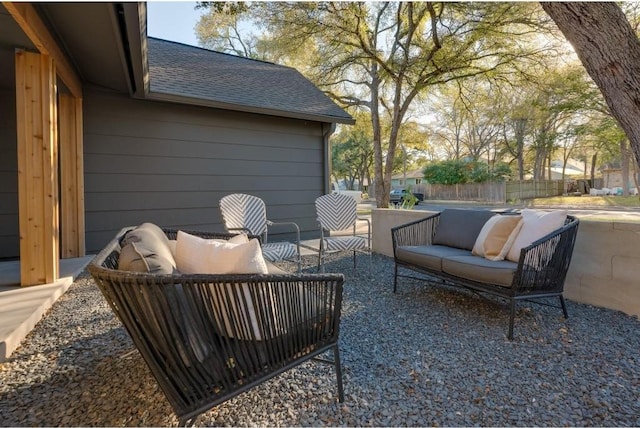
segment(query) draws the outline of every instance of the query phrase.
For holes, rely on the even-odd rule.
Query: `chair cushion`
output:
[[[237,243],[237,241],[247,240],[246,235],[238,235],[228,241],[211,239],[205,239],[180,231],[177,236],[176,255],[177,268],[183,274],[265,274],[269,272],[263,257],[259,241],[255,238],[243,243]]]
[[[326,249],[328,251],[338,251],[349,250],[368,249],[367,238],[362,237],[358,236],[338,236],[334,237],[325,237]]]
[[[466,256],[451,256],[442,259],[442,269],[445,273],[474,281],[508,287],[512,285],[514,276],[517,269],[517,263],[505,260],[497,261],[490,261],[484,258],[470,255]]]
[[[496,215],[493,211],[486,210],[445,209],[441,212],[433,243],[435,245],[441,245],[469,250],[472,250],[479,234],[483,226],[492,216]]]
[[[566,220],[567,214],[567,210],[560,210],[548,212],[528,209],[524,209],[522,212],[523,223],[505,259],[515,262],[519,262],[521,249],[528,246],[537,240],[554,231],[562,227]]]
[[[295,244],[288,242],[275,242],[271,243],[263,244],[262,249],[263,255],[266,260],[273,262],[281,260],[285,260],[295,258],[297,255],[297,247]]]
[[[157,226],[151,223],[145,223],[128,232],[123,237],[120,242],[121,247],[118,263],[118,270],[159,274],[171,274],[175,272],[176,268],[176,264],[170,248],[169,241],[164,232]]]
[[[522,225],[522,217],[518,215],[495,215],[486,222],[476,240],[471,254],[486,258],[494,261],[503,260],[511,247]]]
[[[450,256],[467,256],[471,254],[468,250],[437,245],[424,245],[422,246],[401,246],[396,248],[396,258],[407,263],[436,271],[442,271],[442,258]]]

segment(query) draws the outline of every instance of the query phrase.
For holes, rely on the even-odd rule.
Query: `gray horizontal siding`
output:
[[[14,89],[0,89],[0,138],[0,258],[14,258],[19,256],[19,229],[18,206],[17,157],[17,138],[16,134],[15,93]],[[13,61],[3,64],[2,71],[9,67],[13,70]]]
[[[87,91],[84,99],[86,244],[89,252],[96,252],[123,227],[150,221],[162,226],[201,230],[223,230],[218,203],[225,194],[237,192],[255,194],[266,201],[269,218],[275,221],[294,221],[300,225],[303,236],[317,235],[314,199],[323,193],[324,171],[321,127],[319,123],[165,103],[135,100],[103,93]],[[288,237],[283,234],[270,237],[277,240]]]

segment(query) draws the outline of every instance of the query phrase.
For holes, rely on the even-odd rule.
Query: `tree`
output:
[[[257,2],[250,7],[259,9],[260,15],[252,15],[263,24],[271,41],[280,41],[279,47],[290,52],[290,59],[302,52],[316,59],[310,67],[301,71],[344,106],[365,110],[370,113],[374,148],[374,169],[377,203],[380,208],[389,205],[390,180],[399,144],[398,138],[411,112],[413,102],[434,86],[446,82],[489,73],[496,75],[511,73],[516,69],[524,74],[539,57],[541,47],[519,42],[531,35],[543,20],[535,4],[527,3],[337,2],[264,2]],[[390,125],[387,131],[383,125],[386,119]]]
[[[615,2],[542,2],[542,7],[549,14],[565,37],[572,45],[588,73],[600,89],[612,114],[621,125],[628,137],[637,163],[640,164],[640,98],[640,40],[621,9]]]
[[[335,180],[346,179],[348,190],[354,190],[355,181],[358,180],[361,187],[365,181],[371,184],[373,151],[373,146],[371,132],[371,128],[367,126],[366,118],[361,115],[356,117],[356,125],[347,127],[343,125],[337,134],[332,137],[331,144],[332,174]]]

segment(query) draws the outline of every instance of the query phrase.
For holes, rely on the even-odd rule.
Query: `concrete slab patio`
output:
[[[74,280],[82,271],[92,257],[88,256],[83,258],[66,259],[60,260],[60,279],[53,283],[43,285],[27,287],[20,287],[20,266],[19,261],[0,262],[0,363],[6,360],[59,297],[65,293]]]

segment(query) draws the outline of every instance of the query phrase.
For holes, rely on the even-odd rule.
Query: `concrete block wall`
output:
[[[572,260],[565,283],[565,298],[578,302],[621,311],[630,315],[640,316],[640,224],[613,220],[609,221],[587,220],[581,218]],[[418,211],[387,209],[372,209],[372,251],[393,257],[390,228],[426,217],[434,213],[429,211]]]

